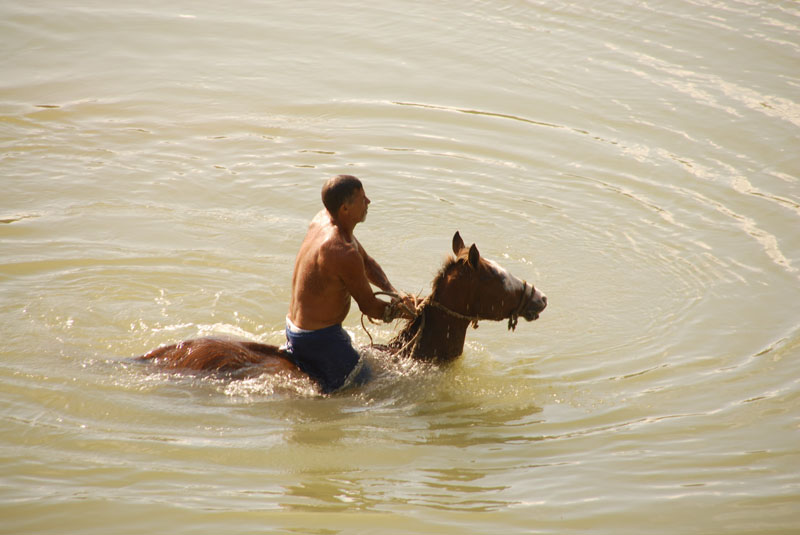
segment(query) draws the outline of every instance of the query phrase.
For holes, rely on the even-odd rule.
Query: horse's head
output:
[[[522,317],[529,321],[536,320],[547,305],[547,297],[527,282],[511,274],[497,263],[482,257],[474,244],[467,248],[457,231],[452,242],[455,260],[449,264],[443,272],[440,286],[438,290],[437,300],[448,308],[476,322],[480,319],[497,320],[509,319],[508,327],[513,330],[516,326],[518,317]]]

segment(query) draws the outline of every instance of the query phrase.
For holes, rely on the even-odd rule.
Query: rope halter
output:
[[[451,316],[471,323],[474,329],[478,329],[478,322],[484,318],[477,315],[468,315],[457,312],[438,302],[430,295],[421,301],[416,302],[415,310],[411,310],[402,300],[402,296],[396,293],[378,291],[375,295],[387,295],[393,300],[387,305],[383,320],[388,323],[397,317],[398,312],[402,309],[415,319],[421,316],[426,307],[431,306]],[[523,314],[534,298],[535,288],[523,280],[523,291],[516,309],[512,312],[508,319],[508,330],[515,331],[519,316]],[[422,321],[415,335],[402,347],[395,354],[399,354],[409,347],[417,344],[424,327],[425,317],[422,315]],[[362,327],[370,339],[370,346],[374,346],[372,337],[365,325],[363,320],[366,315],[362,314],[361,323]],[[372,319],[368,317],[369,322],[374,323]]]
[[[523,290],[519,303],[508,319],[508,329],[514,331],[518,322],[518,317],[524,313],[525,309],[529,306],[533,299],[535,291],[534,286],[527,283],[527,281],[523,281]],[[453,317],[460,319],[469,321],[476,330],[478,327],[478,322],[483,319],[488,319],[475,315],[467,315],[454,311],[438,302],[434,300],[429,296],[418,308],[418,312],[427,303]]]
[[[518,322],[518,318],[533,301],[535,290],[534,286],[527,283],[527,281],[523,280],[523,292],[516,310],[512,313],[508,320],[508,329],[514,332]]]

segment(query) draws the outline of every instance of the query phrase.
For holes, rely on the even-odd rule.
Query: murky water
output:
[[[27,2],[0,6],[0,168],[4,187],[0,200],[0,437],[0,531],[7,533],[518,533],[793,533],[800,523],[800,11],[797,2],[699,1],[585,3],[519,2],[172,2]],[[235,381],[157,374],[128,360],[160,344],[211,333],[281,343],[293,259],[327,176],[344,172],[361,176],[374,203],[358,237],[400,289],[425,293],[456,231],[511,271],[543,288],[551,303],[541,319],[509,333],[504,324],[485,322],[469,334],[464,356],[454,367],[442,370],[369,356],[381,373],[367,388],[326,398],[316,395],[310,385],[265,378]],[[360,345],[369,342],[354,311],[346,325]],[[388,327],[369,327],[379,341],[392,335]]]

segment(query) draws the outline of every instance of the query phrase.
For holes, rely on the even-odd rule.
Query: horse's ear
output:
[[[460,251],[461,251],[466,247],[458,231],[457,230],[453,237],[452,244],[453,251],[455,255],[459,255]]]
[[[480,260],[480,254],[475,244],[472,244],[469,250],[469,254],[468,259],[469,259],[469,263],[474,269],[478,268]]]

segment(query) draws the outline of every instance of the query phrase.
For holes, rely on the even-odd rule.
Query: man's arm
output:
[[[358,240],[354,238],[357,248],[363,260],[367,278],[370,282],[384,291],[387,292],[397,293],[397,291],[391,283],[380,265],[369,255],[366,252]]]
[[[336,261],[338,267],[337,271],[346,289],[356,301],[361,312],[372,318],[381,319],[388,304],[375,296],[370,285],[371,281],[385,291],[395,292],[382,270],[372,258],[370,264],[366,262],[362,253],[363,249],[359,246],[356,250],[342,251]],[[382,278],[383,286],[373,279],[376,275],[374,267],[368,269],[369,265],[377,266],[378,272],[377,276]]]
[[[412,311],[416,309],[416,299],[412,296],[406,294],[395,289],[379,264],[369,255],[366,252],[358,240],[353,237],[363,261],[366,275],[370,282],[385,292],[396,294],[405,307],[399,309],[400,315],[408,319],[412,319],[414,317],[406,313],[406,309]],[[392,301],[396,301],[393,297]]]

